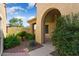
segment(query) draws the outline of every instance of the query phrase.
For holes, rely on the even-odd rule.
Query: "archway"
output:
[[[42,30],[41,28],[42,32],[41,32],[43,36],[42,37],[43,40],[41,41],[44,43],[50,41],[51,37],[51,36],[53,33],[55,29],[56,25],[56,17],[57,19],[60,15],[61,17],[61,14],[59,10],[55,8],[49,8],[44,14],[41,21],[42,23],[41,22],[42,26]]]

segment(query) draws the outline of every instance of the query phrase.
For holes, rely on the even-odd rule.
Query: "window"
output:
[[[48,25],[45,25],[45,33],[48,33]]]

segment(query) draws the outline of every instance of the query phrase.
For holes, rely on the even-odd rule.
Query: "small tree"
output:
[[[56,51],[57,51],[59,55],[67,55],[65,56],[74,55],[79,55],[79,13],[77,14],[73,14],[59,17],[57,20],[56,28],[52,37],[52,41],[53,43],[56,47]]]
[[[13,18],[9,21],[10,25],[11,26],[15,26],[22,27],[23,26],[23,22],[22,20],[23,19]]]

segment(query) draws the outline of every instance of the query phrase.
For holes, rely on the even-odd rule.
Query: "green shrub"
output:
[[[33,37],[35,36],[31,34],[24,31],[20,32],[16,35],[22,38],[20,39],[32,40],[36,39]]]
[[[24,37],[26,36],[26,32],[24,31],[20,32],[16,35],[19,36],[21,37],[22,40],[23,38]]]
[[[12,34],[14,35],[10,35],[5,38],[4,39],[4,49],[6,49],[14,47],[20,44],[20,40],[18,39],[16,35]]]
[[[34,35],[27,33],[26,38],[28,40],[35,40],[35,39]]]
[[[55,30],[52,36],[52,39],[53,45],[57,46],[56,47],[56,51],[57,51],[59,55],[66,55],[64,56],[73,55],[79,55],[79,14],[69,14],[71,15],[62,16],[57,19],[56,29]]]

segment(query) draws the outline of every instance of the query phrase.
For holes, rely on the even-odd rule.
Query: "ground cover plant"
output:
[[[20,41],[21,42],[17,36],[13,34],[14,35],[10,35],[5,38],[4,39],[4,49],[7,49],[12,48],[18,45],[20,45]]]

